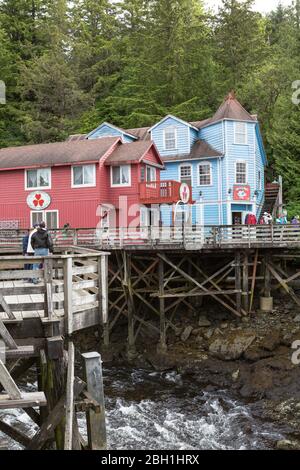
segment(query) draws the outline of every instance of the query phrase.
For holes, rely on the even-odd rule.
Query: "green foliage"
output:
[[[270,177],[283,176],[289,211],[300,213],[300,181],[299,106],[292,103],[292,83],[300,78],[300,0],[295,0],[290,8],[279,7],[265,17],[255,11],[254,0],[224,0],[218,13],[205,9],[203,0],[76,0],[0,0],[0,79],[5,81],[7,89],[7,105],[0,105],[0,147],[32,142],[56,141],[66,138],[69,133],[88,132],[105,120],[125,128],[149,126],[168,113],[190,121],[204,119],[212,115],[228,91],[235,89],[239,99],[250,112],[258,114],[270,165],[269,171]]]

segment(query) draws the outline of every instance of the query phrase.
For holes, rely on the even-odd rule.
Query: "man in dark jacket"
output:
[[[36,232],[32,235],[31,242],[32,247],[34,250],[34,256],[44,257],[49,255],[49,252],[53,254],[53,242],[50,234],[46,228],[45,223],[41,222]],[[40,264],[34,264],[34,270],[38,270],[40,268]],[[34,284],[39,283],[37,278],[32,280]]]
[[[45,222],[41,222],[36,232],[32,235],[31,242],[33,248],[36,256],[48,256],[49,254],[49,250],[52,254],[53,252],[53,244],[51,236],[47,229],[46,230]]]

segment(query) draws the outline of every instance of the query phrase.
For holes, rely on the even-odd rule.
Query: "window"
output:
[[[131,185],[131,181],[130,166],[128,165],[124,165],[120,166],[115,166],[111,167],[111,185],[114,186],[129,186]]]
[[[247,182],[247,164],[244,162],[236,162],[236,184],[246,184]]]
[[[246,123],[242,122],[236,122],[235,125],[235,144],[240,144],[244,145],[247,144],[247,128]]]
[[[156,169],[153,167],[147,166],[146,169],[146,180],[147,182],[151,182],[156,181]]]
[[[49,168],[44,168],[46,169],[27,170],[26,173],[26,189],[50,189],[51,187],[51,169]]]
[[[180,181],[189,185],[192,185],[192,169],[191,165],[183,165],[181,166],[180,167]]]
[[[165,150],[175,150],[177,146],[177,141],[176,143],[177,137],[177,135],[176,128],[172,127],[168,128],[167,127],[164,131],[164,138]]]
[[[79,165],[81,166],[76,166],[72,167],[72,187],[77,187],[86,186],[88,187],[97,185],[96,184],[96,176],[95,165]]]
[[[199,185],[211,185],[212,183],[211,171],[211,167],[210,163],[201,163],[203,164],[199,164]]]
[[[56,210],[52,211],[31,211],[31,226],[32,228],[34,224],[38,224],[44,221],[46,223],[46,227],[49,229],[55,229],[59,228],[58,212],[59,211]]]

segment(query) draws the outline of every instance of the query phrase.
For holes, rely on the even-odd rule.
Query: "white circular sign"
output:
[[[180,200],[185,204],[187,204],[189,202],[190,198],[190,188],[187,183],[182,183],[180,187]]]
[[[37,190],[29,194],[27,198],[27,205],[33,210],[40,211],[45,209],[49,206],[51,202],[51,198],[49,194],[45,192]]]

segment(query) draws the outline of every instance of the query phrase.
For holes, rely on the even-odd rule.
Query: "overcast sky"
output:
[[[283,3],[282,4],[282,5],[287,6],[291,4],[293,0],[280,0],[269,0],[256,0],[256,6],[257,10],[264,13],[272,10],[277,8],[278,3]],[[221,0],[205,0],[208,6],[215,7],[216,7],[222,3]]]

